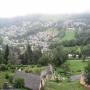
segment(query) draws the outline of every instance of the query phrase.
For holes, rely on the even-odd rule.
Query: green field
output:
[[[84,87],[79,84],[79,81],[71,82],[66,82],[58,83],[51,81],[47,81],[45,86],[45,90],[86,90]]]
[[[67,30],[65,32],[65,36],[60,40],[62,41],[67,40],[71,40],[75,38],[75,30],[69,30],[71,31]]]
[[[45,90],[87,90],[82,86],[80,85],[79,81],[73,81],[69,82],[66,80],[59,83],[56,83],[58,82],[48,80],[46,83],[45,88]],[[80,75],[84,69],[87,64],[87,62],[82,62],[82,60],[69,60],[65,63],[68,63],[69,66],[71,71],[72,71],[73,75]],[[63,68],[62,70],[59,66],[57,69],[58,73],[59,71],[63,71]]]
[[[87,62],[83,62],[82,60],[70,60],[66,61],[69,63],[70,70],[75,74],[79,74],[83,71],[87,64]]]
[[[69,30],[64,30],[65,35],[62,37],[58,37],[53,39],[56,41],[60,41],[61,42],[66,40],[70,41],[68,40],[72,40],[75,39],[75,30],[71,30],[73,29]],[[62,31],[63,31],[63,30],[62,29]]]
[[[69,67],[70,71],[73,75],[81,74],[84,70],[84,69],[87,64],[87,62],[83,62],[82,60],[66,60],[68,61],[64,63],[66,64],[67,63]],[[63,68],[61,67],[57,67],[56,70],[58,72],[62,72],[63,70]]]

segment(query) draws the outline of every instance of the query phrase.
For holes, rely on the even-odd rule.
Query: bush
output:
[[[9,69],[11,69],[15,70],[16,68],[16,66],[14,65],[8,64]]]
[[[10,77],[8,73],[5,74],[5,79],[9,79],[9,77]]]
[[[31,65],[31,68],[34,68],[35,66],[36,65]]]
[[[19,78],[15,80],[14,85],[15,88],[23,88],[24,86],[24,79]]]
[[[90,62],[89,60],[87,67],[85,69],[85,74],[84,72],[85,78],[85,83],[89,85],[90,85]]]
[[[42,69],[40,68],[34,68],[33,71],[33,73],[37,74],[41,74]]]
[[[30,70],[27,70],[26,68],[25,72],[28,73],[32,73],[34,71]]]
[[[3,64],[1,64],[0,67],[0,71],[4,71],[9,69],[8,68],[7,65]]]
[[[8,79],[10,83],[13,83],[13,76],[11,74]]]
[[[60,81],[58,77],[56,77],[55,80],[58,84]]]
[[[11,83],[13,83],[13,75],[9,75],[7,72],[5,75],[5,79],[9,79],[7,80]]]
[[[9,89],[9,85],[8,82],[5,82],[3,85],[3,89],[7,89],[5,90]]]

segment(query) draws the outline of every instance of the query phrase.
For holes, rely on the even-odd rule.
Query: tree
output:
[[[90,46],[86,45],[88,46],[84,46],[82,49],[82,58],[84,62],[86,58],[86,57],[90,56]]]
[[[34,51],[33,52],[33,62],[32,60],[33,64],[38,64],[39,60],[42,56],[42,54],[41,49],[39,49]]]
[[[33,59],[33,53],[31,49],[31,46],[28,44],[25,52],[21,55],[20,54],[21,63],[24,64],[32,64],[33,62],[32,63]]]
[[[86,84],[90,85],[90,62],[89,60],[87,67],[85,69],[85,75],[84,73],[85,76],[85,80]]]
[[[5,64],[8,64],[8,60],[9,54],[9,46],[7,44],[6,46],[4,58],[5,60]]]
[[[32,49],[31,51],[31,47],[28,43],[26,53],[26,57],[28,61],[28,64],[32,64],[33,54]]]
[[[25,52],[24,53],[20,55],[21,63],[24,64],[38,64],[40,57],[41,59],[42,53],[40,48],[33,51],[32,52],[31,47],[28,43],[28,45]]]
[[[21,64],[25,64],[24,65],[28,64],[28,61],[26,52],[25,52],[19,56],[21,60]]]
[[[39,63],[40,65],[44,65],[44,66],[49,64],[50,62],[50,55],[49,57],[47,53],[44,53],[40,59],[39,58]]]
[[[56,47],[53,51],[53,64],[57,65],[57,66],[62,64],[66,61],[68,57],[67,58],[67,54],[64,49],[63,46],[58,46],[60,47]]]
[[[0,50],[0,64],[4,63],[4,55],[3,51]]]

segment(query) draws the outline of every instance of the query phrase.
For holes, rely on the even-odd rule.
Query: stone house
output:
[[[16,73],[14,79],[15,82],[15,79],[20,78],[24,79],[24,85],[25,83],[24,87],[34,90],[41,90],[41,88],[43,88],[45,84],[45,79],[52,76],[53,72],[53,69],[51,64],[49,64],[41,73],[40,75],[33,74],[31,73],[27,73],[23,71],[22,71],[19,69]]]
[[[34,90],[41,90],[41,89],[44,85],[45,82],[44,81],[42,77],[41,76],[29,73],[26,73],[22,71],[17,71],[15,75],[14,80],[18,78],[24,79],[24,87]]]

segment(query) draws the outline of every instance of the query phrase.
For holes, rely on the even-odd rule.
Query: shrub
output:
[[[55,80],[58,84],[60,81],[58,77],[56,77]]]
[[[3,64],[1,64],[0,67],[0,71],[4,71],[9,69],[8,68],[7,65]]]
[[[9,89],[9,87],[8,82],[5,82],[3,85],[3,89],[7,89],[5,90]]]
[[[9,75],[7,72],[5,75],[5,79],[9,79],[7,80],[11,83],[13,83],[13,75]]]
[[[85,75],[84,73],[85,77],[85,83],[89,85],[90,85],[90,62],[89,60],[87,67],[85,69]]]
[[[31,68],[34,68],[35,66],[36,65],[31,65]]]
[[[23,88],[24,86],[24,79],[19,78],[15,80],[14,85],[15,88]]]
[[[16,68],[16,66],[14,65],[8,64],[9,69],[11,69],[15,70]]]
[[[34,68],[33,71],[35,74],[41,74],[41,70],[43,69],[40,68]]]
[[[10,83],[13,83],[13,76],[11,74],[8,79]]]
[[[27,70],[26,68],[25,72],[28,73],[32,73],[34,71],[30,70]]]
[[[5,75],[5,79],[9,79],[9,74],[7,72]]]

